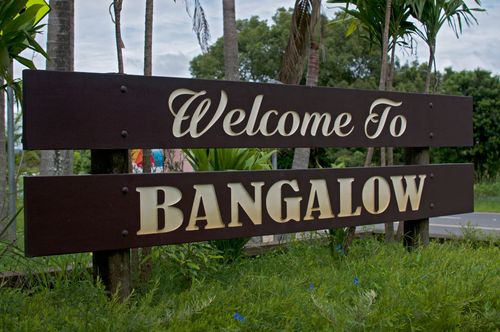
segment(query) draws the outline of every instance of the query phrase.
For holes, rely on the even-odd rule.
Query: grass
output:
[[[81,266],[73,273],[58,278],[51,288],[36,280],[28,290],[0,288],[0,330],[7,331],[57,331],[61,330],[88,331],[286,331],[359,331],[364,330],[387,331],[436,331],[445,330],[468,331],[492,331],[500,329],[500,250],[497,243],[480,243],[472,241],[433,243],[426,248],[409,253],[397,244],[386,244],[370,239],[355,241],[348,257],[332,256],[324,240],[307,243],[293,243],[288,250],[271,252],[256,258],[243,259],[231,264],[220,265],[189,286],[175,272],[177,267],[162,259],[163,255],[155,255],[153,276],[149,281],[141,285],[124,304],[108,299],[102,287],[93,285],[91,276]]]
[[[500,176],[495,180],[482,182],[475,184],[474,188],[475,198],[475,206],[474,208],[476,212],[493,212],[500,213]]]

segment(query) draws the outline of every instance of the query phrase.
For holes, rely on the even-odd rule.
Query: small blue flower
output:
[[[357,285],[355,286],[359,285],[360,282],[358,277],[355,277],[353,281],[354,285]]]
[[[309,288],[310,290],[314,290],[315,288],[315,287],[314,283],[310,283]]]
[[[337,252],[342,255],[345,255],[344,249],[342,245],[341,244],[337,244],[336,249]]]
[[[237,321],[244,321],[245,319],[246,318],[238,313],[236,313],[233,315],[233,319]]]

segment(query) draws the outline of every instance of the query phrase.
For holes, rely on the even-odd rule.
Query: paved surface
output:
[[[500,236],[500,213],[480,213],[476,212],[474,213],[462,214],[438,217],[430,219],[430,234],[435,236],[442,237],[461,236],[464,231],[476,230],[485,235],[493,235]],[[365,226],[365,230],[383,231],[385,225],[381,224],[377,224],[375,225]],[[397,230],[397,222],[395,227]]]

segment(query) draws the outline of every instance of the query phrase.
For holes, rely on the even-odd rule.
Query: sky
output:
[[[459,40],[447,25],[442,29],[438,37],[436,58],[438,71],[450,66],[457,70],[482,68],[500,75],[500,0],[483,0],[482,4],[486,12],[475,13],[480,24],[464,28]],[[189,62],[193,57],[201,53],[196,37],[191,28],[191,21],[183,1],[157,0],[154,5],[153,50],[153,76],[190,77]],[[108,11],[110,0],[75,0],[75,71],[108,73],[117,71],[116,51],[114,36],[114,27]],[[124,55],[125,73],[142,75],[143,67],[144,18],[145,1],[135,0],[124,0],[122,16],[122,36],[125,44]],[[236,19],[243,19],[256,15],[271,22],[271,18],[279,7],[292,7],[295,0],[236,0]],[[201,0],[210,26],[211,38],[210,42],[214,43],[222,34],[222,0]],[[418,41],[416,55],[405,54],[401,52],[397,55],[402,62],[417,60],[421,62],[427,61],[428,55],[427,47],[423,41]],[[326,16],[333,17],[336,9],[324,2],[322,11]],[[45,69],[45,60],[38,54],[34,59],[38,69]],[[47,37],[43,34],[37,37],[41,45],[45,48]],[[22,66],[16,65],[15,71],[19,77]],[[24,56],[33,57],[32,53]]]

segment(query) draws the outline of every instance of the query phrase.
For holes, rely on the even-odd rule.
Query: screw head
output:
[[[434,174],[432,173],[430,173],[430,178],[433,179],[434,178]]]
[[[128,131],[126,130],[122,130],[121,132],[121,136],[124,138],[126,138],[128,135]]]
[[[126,93],[128,90],[126,86],[124,85],[123,84],[120,88],[120,90],[122,93]]]
[[[432,210],[435,206],[434,203],[430,203],[430,207]]]
[[[124,186],[123,188],[122,186],[122,192],[123,194],[127,194],[129,191],[128,187]]]
[[[127,237],[128,235],[128,230],[125,229],[124,231],[123,229],[121,233],[122,237]]]
[[[434,133],[432,132],[429,133],[429,137],[431,140],[434,136]]]
[[[433,104],[431,101],[429,104],[429,108],[433,108]]]

